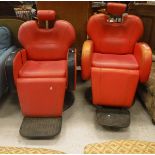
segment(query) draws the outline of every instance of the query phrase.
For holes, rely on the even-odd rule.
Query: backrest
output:
[[[94,42],[95,52],[103,53],[116,54],[124,54],[133,53],[133,49],[135,44],[139,39],[141,36],[143,32],[143,25],[141,20],[139,17],[132,15],[127,15],[123,16],[122,15],[125,10],[126,6],[125,4],[115,3],[108,3],[107,7],[107,11],[109,15],[102,14],[98,14],[94,15],[89,19],[87,27],[87,32],[90,37],[93,41]],[[122,21],[123,22],[111,22],[109,19],[111,15],[115,16],[122,16]]]
[[[67,57],[67,53],[68,49],[72,44],[75,39],[75,33],[74,29],[72,25],[66,21],[62,20],[57,20],[56,22],[55,20],[53,27],[51,28],[40,28],[37,22],[35,21],[28,21],[21,25],[19,30],[18,35],[19,40],[27,52],[27,58],[31,60],[57,60],[66,59]],[[55,19],[55,11],[49,10],[39,10],[38,13],[38,18],[39,22],[42,21],[46,21],[44,22],[50,21],[54,21]]]
[[[1,26],[0,27],[0,52],[4,50],[7,50],[11,45],[11,35],[10,31],[7,27]]]

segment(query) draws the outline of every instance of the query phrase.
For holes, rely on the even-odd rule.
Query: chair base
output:
[[[21,123],[20,131],[19,131],[21,135],[21,136],[32,139],[48,139],[53,137],[59,134],[61,130],[62,122],[62,117],[56,117],[44,118],[28,117],[24,117],[23,120],[22,125]]]
[[[96,111],[96,115],[98,124],[102,125],[103,126],[117,128],[125,128],[129,126],[130,124],[130,114],[129,110],[125,108],[107,107],[98,107]]]
[[[64,104],[63,111],[67,110],[68,109],[73,105],[74,101],[75,100],[74,95],[72,91],[68,91],[68,89],[65,94]]]
[[[85,92],[85,98],[88,103],[94,107],[96,107],[97,109],[98,105],[93,104],[92,97],[92,87],[88,87]]]

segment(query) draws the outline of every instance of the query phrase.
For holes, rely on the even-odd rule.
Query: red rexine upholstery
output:
[[[43,21],[47,20],[47,21],[51,20],[55,20],[56,12],[53,10],[38,10],[37,15],[39,21]]]
[[[18,37],[20,41],[23,46],[27,51],[27,58],[31,60],[56,60],[67,59],[68,46],[69,47],[70,47],[75,39],[75,32],[71,24],[67,22],[62,20],[57,20],[59,21],[56,21],[53,28],[51,29],[40,29],[37,24],[36,21],[30,21],[26,22],[21,26],[19,30]]]
[[[39,28],[37,21],[28,21],[21,25],[18,34],[19,41],[20,41],[24,48],[16,56],[13,63],[13,68],[14,78],[16,85],[20,103],[22,112],[25,116],[34,117],[58,117],[62,115],[63,107],[65,92],[67,88],[68,82],[68,66],[67,61],[68,52],[70,47],[73,43],[75,39],[75,33],[74,29],[72,25],[66,21],[62,20],[57,20],[52,28],[45,29],[43,28]],[[49,10],[38,10],[38,21],[48,21],[55,20],[55,11]]]
[[[117,107],[129,107],[133,104],[132,103],[135,93],[139,77],[139,73],[138,70],[127,70],[121,69],[101,68],[96,68],[92,67],[91,71],[92,71],[92,83],[93,103],[96,105],[112,106]]]
[[[136,59],[133,54],[120,55],[112,54],[107,54],[93,53],[92,62],[92,66],[95,67],[113,68],[118,69],[131,69],[135,70],[139,69],[139,66],[136,60]]]
[[[107,11],[108,13],[113,15],[120,16],[125,12],[126,8],[126,4],[118,3],[108,3],[107,6]]]
[[[26,54],[26,50],[25,49],[21,50],[20,52],[18,52],[13,61],[13,73],[15,84],[17,83],[17,79],[19,76],[19,71],[20,71],[22,67],[25,63],[27,59]]]
[[[109,21],[109,16],[104,14],[97,14],[90,17],[87,27],[87,32],[91,40],[85,41],[83,46],[81,62],[82,66],[82,78],[85,80],[91,79],[92,89],[92,97],[94,105],[99,105],[119,107],[130,107],[134,98],[138,82],[143,82],[143,83],[147,81],[150,73],[152,58],[152,52],[150,48],[147,44],[143,43],[137,43],[139,39],[143,33],[143,26],[142,22],[139,17],[132,15],[125,15],[123,18],[121,23],[113,22]],[[107,3],[107,12],[111,15],[117,16],[121,16],[124,12],[126,8],[126,5],[118,3]]]
[[[104,14],[97,14],[90,17],[90,18],[88,22],[87,29],[88,34],[91,38],[94,44],[94,51],[98,53],[111,54],[129,54],[133,53],[133,51],[135,44],[141,36],[143,32],[143,28],[142,21],[137,17],[133,15],[129,15],[125,17],[122,23],[111,23],[107,22],[108,16]]]
[[[25,116],[36,117],[58,117],[62,115],[64,99],[66,84],[66,78],[18,78],[17,81],[17,89],[20,102],[20,104],[22,112]]]
[[[66,77],[67,65],[67,64],[66,60],[61,60],[59,61],[27,61],[24,66],[23,66],[19,72],[19,77],[31,78],[36,77],[41,78],[45,77],[43,78],[53,78],[62,77]]]

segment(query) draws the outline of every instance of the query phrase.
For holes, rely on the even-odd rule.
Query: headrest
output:
[[[7,27],[1,26],[0,29],[0,50],[4,49],[8,49],[11,45],[11,33],[9,29]]]
[[[107,4],[107,12],[112,15],[119,16],[120,16],[125,12],[127,5],[126,4],[118,3],[111,3],[113,2]]]
[[[56,12],[53,10],[38,10],[37,12],[37,16],[39,21],[44,21],[49,20],[47,21],[54,20],[55,20]]]

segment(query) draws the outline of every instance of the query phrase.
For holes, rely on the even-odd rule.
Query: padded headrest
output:
[[[11,45],[11,33],[9,29],[7,27],[1,26],[0,29],[0,50],[4,49],[8,49]]]
[[[37,16],[39,21],[45,21],[48,20],[46,21],[55,20],[56,12],[53,10],[38,10],[37,12]]]
[[[127,6],[126,4],[118,3],[108,3],[107,6],[107,11],[109,14],[117,16],[121,16],[125,11]]]

